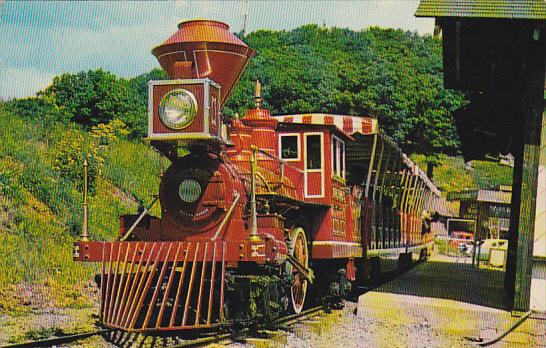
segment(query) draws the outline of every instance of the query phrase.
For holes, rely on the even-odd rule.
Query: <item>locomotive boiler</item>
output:
[[[161,217],[150,216],[148,210],[120,217],[120,235],[117,241],[90,241],[85,238],[75,244],[75,261],[102,262],[100,278],[100,323],[105,326],[130,331],[180,330],[209,328],[235,322],[245,323],[273,318],[289,311],[299,313],[308,301],[337,302],[349,291],[351,282],[379,272],[379,258],[395,259],[399,266],[414,254],[425,258],[431,246],[432,233],[421,226],[422,210],[442,210],[442,200],[437,190],[420,169],[403,154],[393,141],[381,132],[375,118],[326,114],[271,115],[262,105],[260,85],[257,81],[254,96],[255,106],[240,119],[230,119],[221,114],[222,108],[255,51],[229,31],[227,24],[210,20],[193,20],[180,23],[177,32],[152,51],[170,80],[149,82],[147,142],[172,163],[162,176],[158,195],[152,204],[160,202]]]

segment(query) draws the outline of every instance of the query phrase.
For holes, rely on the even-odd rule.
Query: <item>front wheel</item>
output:
[[[291,308],[294,313],[300,313],[304,306],[307,290],[308,282],[304,275],[291,264],[287,262],[287,268],[288,274],[292,274],[293,281],[290,290]],[[290,239],[292,246],[289,254],[299,261],[303,265],[308,269],[309,263],[309,255],[307,247],[307,242],[304,230],[300,227],[293,229],[290,233]]]

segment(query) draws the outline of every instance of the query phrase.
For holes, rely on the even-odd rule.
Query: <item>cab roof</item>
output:
[[[334,126],[338,132],[349,138],[356,134],[369,135],[379,133],[379,126],[376,118],[361,116],[338,115],[334,114],[318,113],[308,113],[306,114],[278,115],[273,117],[282,123],[289,124],[315,125],[318,126]]]

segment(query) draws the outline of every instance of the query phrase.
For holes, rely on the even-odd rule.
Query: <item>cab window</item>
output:
[[[339,138],[335,136],[332,136],[332,171],[333,175],[343,178],[345,178],[345,143]]]
[[[299,139],[298,135],[280,135],[280,158],[284,160],[299,160]]]
[[[307,135],[306,142],[306,155],[307,161],[306,165],[307,169],[322,169],[321,156],[321,135]]]

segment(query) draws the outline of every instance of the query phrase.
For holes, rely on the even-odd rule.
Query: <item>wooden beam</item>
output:
[[[373,142],[369,165],[368,169],[368,173],[365,186],[365,190],[364,194],[367,199],[369,196],[369,189],[371,181],[371,176],[372,176],[375,157],[377,142],[378,134],[374,134],[373,137]]]
[[[530,309],[530,292],[533,261],[532,257],[536,215],[536,202],[538,182],[538,172],[540,160],[540,152],[542,120],[544,116],[544,89],[546,78],[545,69],[546,49],[545,30],[541,30],[538,40],[534,38],[526,38],[528,42],[522,60],[522,76],[525,86],[523,94],[518,101],[519,106],[518,112],[523,121],[519,136],[520,142],[514,168],[513,191],[511,218],[509,237],[509,247],[505,285],[509,295],[513,295],[513,310],[517,312],[524,312]]]

